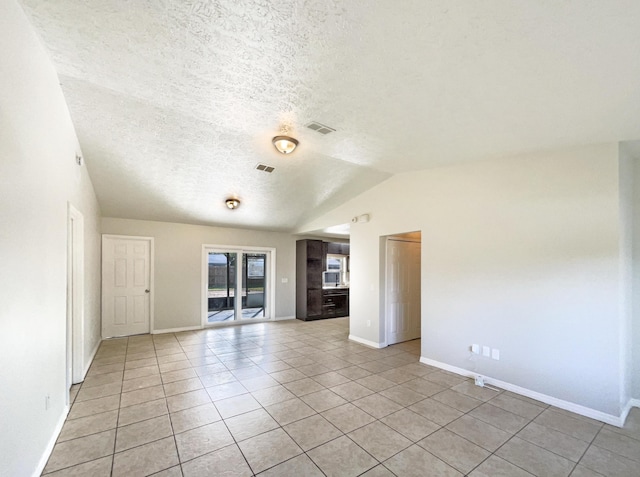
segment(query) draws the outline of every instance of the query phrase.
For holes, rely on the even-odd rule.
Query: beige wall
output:
[[[85,255],[84,308],[84,367],[88,365],[99,341],[99,213],[99,209],[91,182],[85,167],[76,165],[75,156],[80,150],[56,74],[47,55],[18,4],[11,0],[0,3],[0,216],[0,332],[0,475],[4,477],[39,475],[64,417],[67,397],[66,378],[66,335],[67,203],[73,204],[84,216]],[[50,396],[50,408],[45,410],[45,396]]]
[[[295,316],[295,242],[297,238],[289,234],[254,230],[203,226],[113,218],[102,218],[102,234],[111,234],[154,237],[155,256],[154,273],[155,294],[154,298],[155,318],[155,330],[162,330],[200,326],[202,305],[202,244],[254,247],[272,247],[276,249],[276,277],[275,318],[289,318]],[[288,279],[288,283],[282,283],[283,278]]]
[[[613,416],[619,416],[622,408],[623,322],[620,311],[620,226],[617,143],[446,167],[395,176],[297,231],[316,230],[345,222],[355,215],[370,213],[371,221],[351,226],[351,335],[376,343],[384,343],[384,305],[381,282],[384,258],[381,236],[420,230],[422,245],[422,357],[448,365],[474,371],[518,386]],[[475,365],[468,360],[470,344],[478,343],[502,350],[500,362],[484,358]]]

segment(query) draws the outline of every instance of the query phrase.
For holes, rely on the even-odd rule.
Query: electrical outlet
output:
[[[479,386],[480,387],[484,387],[484,378],[482,375],[479,375],[475,376],[475,385]]]
[[[472,344],[471,347],[471,352],[475,354],[480,354],[480,345],[478,344]]]
[[[482,348],[482,352],[483,356],[488,357],[490,357],[491,352],[491,348],[488,346],[483,346]]]
[[[498,349],[493,349],[491,353],[491,355],[492,359],[497,360],[501,359],[500,358],[500,350]]]
[[[371,322],[372,321],[368,320],[367,320],[366,324],[367,322],[367,327],[370,327],[371,326]]]

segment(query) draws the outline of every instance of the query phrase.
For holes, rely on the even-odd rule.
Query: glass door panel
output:
[[[267,284],[266,282],[267,262],[267,255],[264,253],[249,253],[243,253],[243,284],[242,319],[264,319],[266,316],[265,312]]]
[[[236,319],[236,307],[235,298],[237,295],[237,278],[236,273],[237,253],[212,252],[208,252],[208,310],[207,317],[209,323],[232,321]]]

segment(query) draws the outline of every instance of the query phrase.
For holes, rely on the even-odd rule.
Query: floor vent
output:
[[[275,169],[274,167],[263,164],[258,164],[256,167],[257,170],[263,171],[268,173],[272,173]]]
[[[329,127],[317,122],[314,121],[310,123],[305,126],[321,134],[325,135],[336,131],[335,129]]]

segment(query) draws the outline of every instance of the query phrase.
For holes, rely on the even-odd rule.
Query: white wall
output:
[[[395,176],[297,231],[315,230],[348,221],[354,216],[369,212],[372,221],[351,226],[351,335],[375,342],[384,342],[384,324],[380,318],[381,236],[416,230],[422,231],[422,357],[473,371],[467,347],[474,342],[502,350],[500,361],[482,359],[474,371],[519,386],[615,416],[620,415],[621,321],[619,310],[619,256],[618,149],[615,143],[523,157],[463,164]]]
[[[631,400],[633,375],[632,371],[634,366],[632,361],[633,315],[633,247],[634,225],[634,190],[635,186],[634,173],[634,160],[622,144],[619,148],[619,191],[620,225],[620,315],[621,320],[620,337],[621,374],[620,399],[622,409]]]
[[[84,214],[85,256],[85,365],[99,340],[99,209],[86,168],[75,165],[75,154],[80,150],[55,71],[19,6],[12,0],[0,3],[0,161],[0,293],[0,435],[0,476],[26,476],[37,472],[65,413],[67,391],[65,383],[66,339],[66,287],[67,205],[69,201]],[[50,410],[45,410],[45,395],[50,395]]]
[[[295,242],[297,238],[290,234],[243,229],[201,226],[150,221],[110,218],[102,218],[102,233],[109,234],[155,237],[155,271],[154,275],[155,293],[155,330],[161,330],[201,326],[202,295],[202,244],[243,246],[270,247],[276,248],[276,289],[275,312],[276,318],[289,318],[295,316]],[[282,278],[288,278],[288,283],[282,283]]]
[[[633,190],[633,203],[631,212],[633,219],[633,292],[631,334],[631,397],[638,401],[636,404],[640,404],[640,153],[636,153],[632,158]]]

